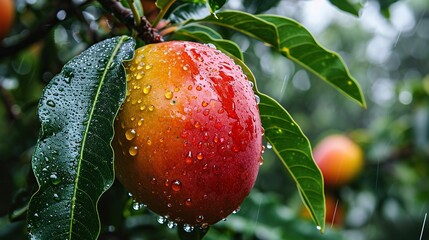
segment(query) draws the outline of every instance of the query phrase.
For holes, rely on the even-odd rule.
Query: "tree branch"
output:
[[[145,17],[141,17],[140,25],[136,26],[135,24],[134,17],[131,10],[123,6],[119,1],[113,0],[97,0],[102,6],[104,8],[108,11],[112,13],[116,18],[127,26],[127,28],[131,30],[134,29],[137,31],[138,35],[144,42],[149,43],[153,43],[162,42],[163,40],[161,36],[158,32],[157,29],[153,28],[149,21]]]

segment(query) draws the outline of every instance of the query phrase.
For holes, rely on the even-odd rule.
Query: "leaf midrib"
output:
[[[100,95],[101,90],[108,71],[109,67],[124,41],[125,37],[121,37],[118,42],[108,61],[105,66],[101,79],[100,83],[98,86],[94,101],[91,107],[91,111],[89,115],[88,123],[86,126],[83,138],[82,145],[80,152],[80,155],[77,168],[72,199],[71,204],[71,209],[69,225],[69,234],[68,239],[72,239],[73,228],[73,224],[76,202],[77,198],[76,196],[79,183],[81,167],[83,159],[84,149],[85,149],[86,141],[89,130],[90,124],[94,115],[95,108],[98,99]]]

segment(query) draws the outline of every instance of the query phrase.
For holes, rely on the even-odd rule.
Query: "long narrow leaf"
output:
[[[288,112],[277,101],[258,91],[254,76],[249,68],[240,60],[235,58],[234,61],[241,66],[248,79],[254,83],[254,90],[260,99],[259,108],[262,124],[265,130],[265,137],[271,145],[272,148],[294,180],[305,205],[309,210],[312,218],[322,233],[325,228],[325,210],[324,187],[322,175],[312,156],[311,144],[296,122],[292,118]]]
[[[112,184],[114,179],[113,162],[113,151],[110,145],[113,134],[113,121],[119,107],[125,96],[125,72],[121,61],[132,58],[135,42],[129,37],[123,36],[109,39],[94,45],[67,63],[59,74],[52,79],[45,89],[39,104],[39,118],[41,122],[39,137],[32,160],[32,165],[39,187],[38,191],[34,194],[30,202],[27,221],[30,239],[96,239],[100,230],[100,226],[97,209],[97,203],[102,193],[106,191]]]
[[[244,12],[236,11],[224,11],[216,13],[216,16],[209,16],[203,19],[188,21],[191,22],[206,22],[229,28],[255,38],[271,46],[288,58],[304,67],[333,86],[338,90],[362,106],[366,106],[364,98],[360,88],[355,79],[351,76],[345,63],[337,53],[328,50],[321,46],[308,31],[300,24],[294,20],[284,17],[273,15],[252,15]]]

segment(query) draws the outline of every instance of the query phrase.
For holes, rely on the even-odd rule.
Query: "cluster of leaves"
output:
[[[134,48],[136,44],[135,40],[127,36],[116,36],[90,46],[63,66],[61,72],[51,79],[46,87],[40,100],[38,113],[41,125],[38,139],[32,159],[32,166],[39,188],[32,198],[27,211],[27,226],[30,237],[36,239],[79,238],[83,236],[95,238],[99,235],[100,227],[97,204],[101,195],[111,187],[114,180],[112,151],[109,145],[113,135],[112,122],[124,98],[125,84],[122,61],[132,58]],[[159,12],[158,17],[152,21],[153,26],[161,25],[161,20],[170,22],[160,31],[165,31],[164,38],[168,40],[177,39],[197,41],[212,44],[232,57],[240,64],[250,80],[255,83],[255,92],[261,99],[259,106],[266,139],[272,146],[274,151],[294,179],[302,199],[310,211],[316,225],[323,231],[325,227],[324,192],[322,177],[312,158],[311,146],[307,138],[287,111],[271,97],[258,91],[252,72],[245,64],[246,60],[237,44],[223,37],[216,29],[228,28],[262,42],[275,51],[311,72],[362,106],[366,106],[358,83],[350,74],[344,62],[338,54],[322,47],[302,25],[293,19],[281,16],[264,14],[254,15],[245,12],[228,10],[220,10],[226,1],[163,1],[156,1]],[[358,8],[346,1],[330,1],[340,8],[355,14]],[[127,1],[134,14],[144,9],[135,6],[137,2]],[[138,30],[138,20],[133,27]],[[103,7],[107,1],[99,1]],[[113,37],[119,33],[112,32]]]

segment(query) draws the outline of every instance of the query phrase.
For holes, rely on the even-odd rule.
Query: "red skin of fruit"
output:
[[[0,3],[0,40],[4,38],[9,33],[11,28],[13,24],[15,12],[14,5],[14,1],[12,0],[1,0]]]
[[[255,182],[261,161],[262,139],[262,128],[254,93],[248,80],[239,67],[228,57],[216,49],[200,43],[172,41],[162,43],[147,45],[137,50],[133,61],[127,64],[127,97],[117,117],[113,146],[116,151],[115,165],[117,177],[137,201],[146,204],[148,208],[160,215],[177,222],[197,226],[216,223],[237,209],[250,192]]]
[[[315,160],[321,171],[324,178],[324,182],[327,186],[334,187],[338,187],[346,184],[353,180],[362,170],[364,161],[363,158],[363,152],[359,146],[346,136],[337,134],[339,135],[332,135],[325,138],[314,148],[313,155]]]

